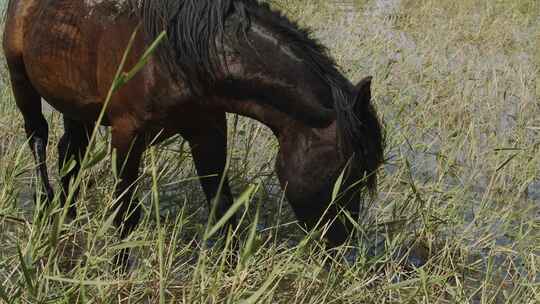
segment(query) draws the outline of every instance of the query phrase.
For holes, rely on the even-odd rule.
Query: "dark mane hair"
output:
[[[223,74],[221,61],[223,52],[219,47],[225,33],[225,24],[228,16],[235,12],[241,13],[244,9],[243,4],[246,0],[162,0],[158,1],[152,0],[130,0],[131,7],[141,20],[148,37],[153,40],[165,30],[167,34],[167,39],[163,41],[157,51],[159,59],[168,69],[172,76],[177,78],[187,84],[194,94],[202,94],[207,87],[215,80],[217,75]],[[249,21],[245,18],[241,25],[246,29]]]
[[[277,11],[273,10],[267,3],[259,3],[255,0],[129,0],[133,9],[142,21],[149,39],[157,37],[163,30],[167,31],[167,38],[158,49],[157,55],[173,76],[178,78],[188,85],[194,94],[203,94],[206,88],[210,87],[219,75],[225,75],[222,42],[227,30],[233,30],[238,32],[247,31],[254,19],[266,27],[283,39],[294,54],[298,57],[331,88],[333,99],[332,108],[336,113],[342,152],[346,155],[353,155],[353,168],[368,172],[365,183],[371,191],[376,189],[376,170],[383,160],[384,138],[381,126],[371,102],[363,101],[364,107],[359,114],[355,110],[356,96],[352,93],[353,87],[338,69],[334,60],[329,56],[326,48],[311,36],[311,31],[302,28]],[[227,29],[227,21],[231,15],[239,22],[234,22],[236,29]]]
[[[289,43],[289,48],[299,57],[303,59],[305,64],[328,84],[345,89],[350,89],[348,80],[340,73],[334,60],[328,54],[328,49],[317,40],[312,38],[312,32],[310,29],[301,27],[295,22],[286,17],[279,11],[272,9],[268,3],[261,3],[255,4],[251,3],[247,8],[249,15],[255,17],[257,21],[265,25],[284,40]]]

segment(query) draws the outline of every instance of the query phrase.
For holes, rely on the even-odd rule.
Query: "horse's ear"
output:
[[[368,107],[371,101],[371,85],[372,77],[368,76],[359,81],[354,87],[355,101],[354,109],[356,113],[361,113],[365,111]]]

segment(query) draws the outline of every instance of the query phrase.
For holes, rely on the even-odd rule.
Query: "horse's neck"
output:
[[[294,127],[298,122],[292,117],[286,113],[281,112],[270,106],[252,99],[240,99],[220,98],[216,98],[215,103],[223,110],[229,113],[233,113],[248,117],[258,121],[270,128],[274,134],[278,137],[286,130]]]
[[[269,75],[264,78],[255,78],[251,75],[245,75],[239,73],[231,79],[220,82],[212,90],[221,107],[228,112],[240,114],[257,120],[270,127],[275,133],[279,133],[284,129],[295,123],[300,123],[308,128],[324,128],[335,120],[335,112],[331,109],[326,108],[318,103],[314,91],[306,85],[299,85],[295,82],[294,86],[282,83],[278,80],[272,80]]]

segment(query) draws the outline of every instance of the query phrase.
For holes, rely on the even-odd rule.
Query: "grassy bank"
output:
[[[359,228],[365,236],[354,264],[321,252],[316,242],[306,240],[282,194],[272,169],[277,143],[266,128],[246,119],[230,117],[231,180],[235,193],[244,200],[242,224],[238,230],[246,245],[237,267],[225,268],[226,254],[218,249],[204,249],[201,241],[206,225],[207,210],[186,145],[180,139],[148,151],[138,192],[147,212],[140,226],[128,241],[119,241],[110,222],[113,182],[108,157],[86,170],[77,220],[62,225],[63,235],[36,220],[31,196],[34,178],[32,157],[25,143],[22,119],[15,106],[4,68],[0,70],[0,234],[0,302],[27,303],[183,303],[540,303],[540,86],[540,4],[534,0],[458,0],[350,0],[276,0],[271,2],[301,24],[312,28],[353,82],[367,75],[374,75],[374,101],[387,129],[387,161],[381,172],[378,198],[367,210]],[[125,278],[115,274],[111,263],[114,252],[125,246],[135,248],[135,271]],[[60,114],[48,111],[47,116],[51,130],[48,158],[51,172],[56,172],[56,144],[62,134]],[[409,247],[428,262],[421,268],[412,267],[403,261]],[[102,130],[96,151],[107,148],[107,131]]]

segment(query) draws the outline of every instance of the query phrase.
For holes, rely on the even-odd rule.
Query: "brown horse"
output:
[[[383,160],[383,135],[379,120],[371,104],[371,78],[367,77],[354,86],[340,73],[324,48],[304,31],[267,5],[247,0],[9,0],[3,44],[16,103],[23,116],[26,132],[46,199],[53,200],[54,192],[49,183],[45,156],[48,139],[48,126],[41,109],[41,97],[63,114],[65,132],[58,145],[60,168],[71,158],[80,163],[88,145],[88,136],[95,124],[132,33],[140,24],[143,28],[136,36],[124,70],[129,71],[160,33],[166,31],[167,37],[138,74],[113,94],[101,123],[111,127],[112,147],[116,150],[121,181],[117,185],[116,194],[123,194],[115,221],[124,237],[133,230],[140,218],[140,207],[130,202],[142,154],[154,137],[162,139],[178,134],[189,141],[198,175],[214,177],[200,179],[209,203],[216,197],[216,217],[220,218],[231,205],[232,195],[224,173],[226,158],[226,112],[236,113],[253,118],[268,126],[279,140],[280,149],[277,159],[276,170],[287,197],[300,223],[311,229],[320,220],[328,225],[327,238],[331,246],[343,243],[350,234],[350,224],[334,219],[344,209],[355,217],[359,215],[362,187],[375,190],[377,169]],[[347,190],[336,204],[330,204],[333,186],[342,171],[347,172],[341,188]],[[79,165],[62,178],[61,203],[65,203],[71,180],[79,173]],[[73,204],[69,209],[73,216],[76,210]],[[236,225],[233,217],[227,225]]]

